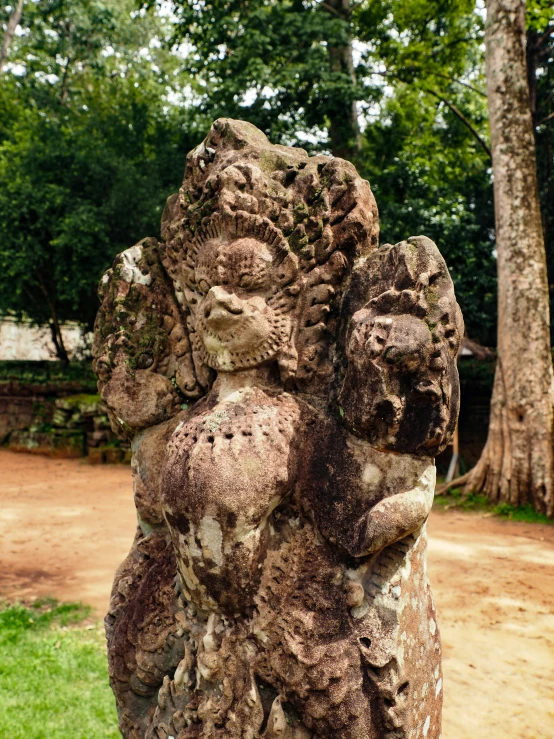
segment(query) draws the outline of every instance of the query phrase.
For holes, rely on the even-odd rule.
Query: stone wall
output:
[[[96,382],[88,363],[76,364],[65,367],[56,362],[9,362],[0,362],[0,443],[15,451],[36,453],[68,458],[88,455],[91,462],[124,461],[127,446],[118,441],[111,429],[104,405],[96,391]]]
[[[51,337],[49,326],[33,326],[28,322],[18,322],[10,318],[3,318],[0,322],[0,360],[25,360],[30,361],[55,360],[55,352]],[[62,326],[62,333],[66,348],[70,356],[81,355],[84,351],[87,344],[88,336],[83,336],[82,328],[76,323],[69,323]]]
[[[57,398],[69,396],[87,389],[74,382],[51,384],[31,383],[11,379],[7,381],[0,381],[0,443],[4,443],[7,439],[11,432],[28,428],[34,423],[41,423],[48,424],[52,419]]]
[[[32,422],[34,416],[33,411],[35,401],[33,397],[22,397],[4,396],[0,395],[0,443],[4,442],[11,431],[27,428]]]

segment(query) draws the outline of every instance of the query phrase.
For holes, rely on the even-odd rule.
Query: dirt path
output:
[[[429,571],[438,611],[443,644],[443,666],[445,678],[444,739],[554,739],[554,527],[505,521],[480,515],[451,512],[433,512],[430,522]]]
[[[488,517],[450,512],[432,513],[430,528],[429,570],[439,614],[444,650],[445,697],[443,739],[554,739],[554,527],[508,522]],[[100,616],[105,612],[114,570],[127,553],[136,527],[129,468],[116,466],[92,467],[78,460],[58,461],[0,450],[0,597],[27,599],[48,595],[63,600],[81,600],[92,605]]]
[[[136,529],[136,516],[132,499],[130,469],[123,465],[91,466],[80,460],[55,460],[44,457],[0,450],[0,597],[25,599],[47,596],[69,601],[80,601],[92,605],[102,616],[106,611],[115,568],[127,554]]]

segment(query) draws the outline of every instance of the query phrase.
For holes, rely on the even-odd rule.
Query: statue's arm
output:
[[[300,471],[300,488],[305,506],[321,534],[330,541],[339,545],[352,556],[361,557],[374,553],[416,531],[425,523],[433,503],[436,472],[433,458],[391,452],[380,449],[352,434],[336,419],[319,415],[308,427],[309,432],[305,444],[305,462]]]
[[[353,536],[348,547],[349,553],[356,557],[365,556],[379,551],[421,528],[427,519],[433,503],[435,482],[435,468],[432,461],[417,481],[414,487],[408,490],[396,493],[379,501],[363,516],[359,520],[353,531]],[[393,458],[390,463],[395,463]]]
[[[456,425],[459,403],[457,355],[463,331],[463,322],[447,267],[435,244],[425,237],[415,237],[399,244],[382,246],[356,267],[342,309],[342,333],[339,344],[338,380],[334,408],[336,419],[345,430],[343,451],[331,467],[347,470],[324,498],[330,500],[326,516],[319,516],[320,527],[356,557],[371,554],[418,530],[426,520],[433,501],[435,478],[433,458],[446,448]],[[336,431],[330,434],[336,447],[338,436]]]
[[[93,349],[94,369],[98,377],[98,387],[116,433],[132,442],[133,490],[139,525],[131,550],[116,574],[109,611],[106,621],[111,682],[118,703],[120,726],[125,735],[143,736],[149,723],[164,676],[172,673],[183,655],[182,632],[175,615],[182,606],[175,582],[176,565],[168,529],[163,516],[160,487],[165,448],[177,424],[189,412],[187,405],[203,394],[204,389],[197,381],[187,329],[185,308],[179,305],[172,284],[162,264],[159,243],[154,239],[145,239],[117,257],[100,282],[99,289],[101,304],[96,320]]]

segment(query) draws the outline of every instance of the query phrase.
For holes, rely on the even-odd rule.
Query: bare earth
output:
[[[443,739],[554,739],[554,527],[503,521],[488,516],[450,512],[433,512],[430,523],[429,571],[439,613],[444,651],[445,694]],[[92,604],[99,616],[105,612],[114,571],[130,547],[136,524],[129,467],[117,466],[92,467],[80,460],[57,460],[0,450],[0,598],[27,600],[43,596]]]

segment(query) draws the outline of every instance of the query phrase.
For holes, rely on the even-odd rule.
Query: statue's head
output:
[[[177,299],[186,319],[194,365],[199,383],[207,390],[216,372],[231,372],[276,362],[282,380],[289,388],[326,395],[333,370],[332,346],[335,340],[340,300],[354,261],[378,246],[378,223],[376,206],[369,186],[348,162],[320,155],[311,157],[301,149],[272,145],[262,133],[248,123],[223,119],[215,122],[204,142],[188,155],[183,186],[178,194],[170,198],[162,221],[162,235],[165,241],[161,259],[173,283]]]
[[[286,387],[327,397],[333,372],[333,348],[336,340],[341,297],[356,260],[376,249],[378,242],[378,212],[369,186],[346,161],[321,155],[311,157],[302,149],[272,145],[258,129],[245,122],[223,119],[215,122],[204,141],[188,155],[181,191],[169,198],[162,218],[161,241],[146,239],[120,254],[100,282],[99,293],[102,304],[97,317],[93,350],[100,389],[118,433],[129,433],[163,421],[179,412],[181,406],[206,394],[218,372],[233,372],[274,362]]]
[[[198,301],[194,312],[198,351],[207,365],[213,369],[230,372],[258,365],[276,358],[282,348],[286,343],[291,329],[290,318],[284,314],[279,305],[271,301],[276,268],[275,257],[266,244],[249,237],[228,241],[211,241],[204,246],[195,273],[195,285]]]
[[[464,329],[462,315],[455,299],[453,285],[446,265],[435,244],[425,237],[415,237],[395,245],[382,245],[354,271],[343,309],[342,335],[339,341],[337,376],[337,400],[345,423],[354,432],[368,439],[378,448],[432,457],[444,450],[455,428],[459,405],[459,387],[457,371],[457,355]]]
[[[253,368],[269,362],[282,362],[290,353],[298,292],[298,259],[279,230],[256,216],[243,213],[234,216],[215,213],[196,234],[193,240],[194,255],[190,266],[182,265],[180,280],[189,313],[193,350],[201,362],[213,370],[227,372]]]

